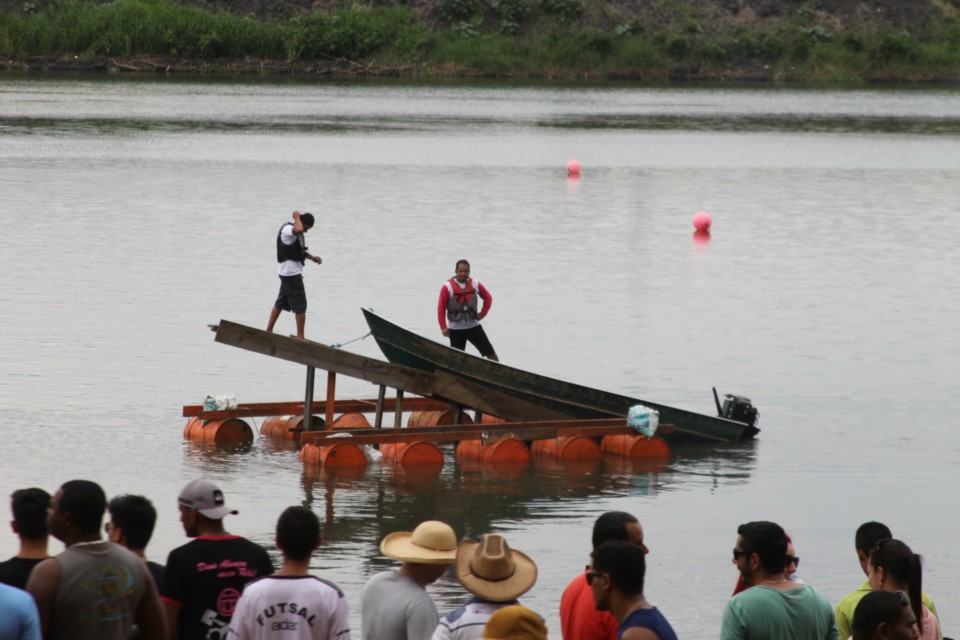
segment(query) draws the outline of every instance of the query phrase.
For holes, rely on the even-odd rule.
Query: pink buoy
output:
[[[710,215],[704,211],[698,211],[693,217],[692,221],[693,225],[697,231],[709,231],[712,223]]]
[[[569,176],[579,176],[581,168],[580,162],[574,159],[571,159],[566,166]]]

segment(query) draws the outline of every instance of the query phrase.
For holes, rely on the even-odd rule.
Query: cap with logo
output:
[[[211,519],[221,519],[229,514],[237,515],[238,511],[231,509],[225,505],[223,493],[211,480],[200,478],[192,481],[185,486],[178,497],[178,503],[188,508],[195,509],[202,515]]]

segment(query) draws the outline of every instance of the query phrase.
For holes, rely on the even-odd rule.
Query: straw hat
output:
[[[386,556],[399,561],[422,564],[452,564],[456,558],[457,546],[456,534],[450,526],[442,522],[436,521],[425,521],[416,527],[413,532],[395,532],[388,535],[382,540],[380,547],[381,553]]]
[[[520,605],[511,605],[498,610],[488,619],[483,632],[483,638],[493,640],[547,640],[547,629],[541,617],[531,610]]]
[[[456,558],[456,574],[461,583],[467,590],[483,599],[494,602],[504,602],[513,600],[530,590],[537,580],[537,566],[527,555],[515,550],[511,550],[503,536],[498,534],[485,534],[480,542],[464,540],[458,548]]]

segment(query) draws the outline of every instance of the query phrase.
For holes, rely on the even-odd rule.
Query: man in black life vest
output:
[[[455,276],[446,281],[440,291],[438,306],[438,321],[443,335],[450,338],[451,347],[465,351],[467,340],[476,347],[482,356],[495,361],[500,361],[483,329],[479,322],[489,313],[492,306],[492,294],[479,282],[470,277],[470,263],[466,260],[459,260],[455,267]],[[478,298],[483,300],[483,307],[479,308]]]
[[[288,311],[295,314],[297,333],[297,338],[305,339],[304,331],[307,302],[302,276],[302,270],[306,260],[310,260],[318,264],[322,264],[322,259],[307,252],[303,235],[314,226],[315,220],[312,214],[293,211],[293,222],[284,223],[278,233],[276,241],[279,278],[281,282],[279,294],[270,314],[267,331],[272,332],[281,311]]]

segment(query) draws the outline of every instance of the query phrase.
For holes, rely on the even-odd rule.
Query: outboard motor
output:
[[[715,387],[713,390],[719,416],[728,419],[747,424],[755,428],[759,420],[759,412],[757,408],[753,406],[750,399],[742,396],[738,396],[731,394],[725,394],[725,399],[721,408]]]

